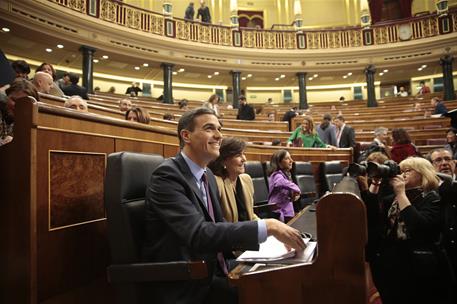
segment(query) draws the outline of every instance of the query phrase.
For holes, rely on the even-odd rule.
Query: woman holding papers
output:
[[[244,163],[246,162],[245,151],[246,143],[238,138],[228,137],[222,140],[219,157],[214,161],[208,165],[215,175],[216,180],[219,192],[221,206],[223,211],[224,217],[227,221],[233,222],[255,220],[259,219],[257,215],[253,212],[253,208],[254,198],[253,200],[254,189],[252,180],[249,175],[244,173],[245,171]]]
[[[298,186],[292,182],[290,173],[293,165],[293,160],[287,150],[279,150],[272,155],[270,166],[269,189],[269,204],[276,204],[280,208],[273,211],[279,213],[279,219],[285,223],[295,215],[294,211],[293,202],[294,201],[300,198],[300,190]]]

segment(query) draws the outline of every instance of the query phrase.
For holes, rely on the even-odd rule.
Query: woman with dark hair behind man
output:
[[[52,76],[53,80],[53,83],[51,87],[50,94],[56,96],[61,97],[65,95],[62,90],[61,90],[56,78],[56,72],[54,68],[51,64],[47,63],[43,63],[39,66],[38,66],[35,72],[44,72]]]
[[[283,149],[277,151],[272,155],[270,163],[269,192],[268,200],[270,204],[276,204],[279,208],[273,212],[279,213],[279,219],[284,222],[288,222],[295,215],[294,211],[293,202],[300,198],[300,190],[298,186],[292,182],[291,175],[293,160],[288,151]]]
[[[391,151],[391,159],[398,163],[410,156],[421,156],[417,149],[417,147],[412,144],[411,139],[408,133],[405,129],[401,128],[396,128],[392,130],[392,137],[393,143]]]
[[[251,177],[245,173],[245,169],[244,164],[246,161],[245,153],[246,143],[240,139],[233,137],[227,137],[222,140],[219,157],[208,165],[215,175],[219,193],[221,205],[224,217],[228,221],[233,222],[253,220],[259,220],[258,216],[254,213],[253,209],[254,201],[253,197],[254,193],[254,187]]]

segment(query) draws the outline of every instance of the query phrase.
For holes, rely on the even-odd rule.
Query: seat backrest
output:
[[[145,192],[152,173],[159,164],[165,159],[160,155],[134,153],[130,152],[117,152],[109,155],[107,165],[104,189],[104,198],[107,215],[108,233],[113,263],[123,263],[136,262],[140,261],[140,252],[144,237],[145,229]]]
[[[254,205],[265,204],[268,202],[268,192],[269,194],[268,188],[265,177],[264,167],[260,161],[247,161],[245,164],[245,172],[250,175],[252,179],[254,187]]]
[[[342,166],[340,161],[327,161],[320,164],[319,172],[320,180],[321,191],[321,195],[327,191],[331,191],[334,185],[340,182],[343,176],[342,170]]]
[[[318,195],[314,176],[313,171],[312,165],[310,162],[298,161],[294,163],[294,166],[292,172],[292,178],[295,183],[299,186],[301,193],[307,193],[314,192],[315,194],[304,198],[304,203],[309,203],[313,202]]]

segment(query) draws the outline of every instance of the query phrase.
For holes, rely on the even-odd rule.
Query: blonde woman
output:
[[[305,148],[317,147],[321,148],[330,147],[330,146],[325,144],[320,138],[314,128],[314,123],[312,117],[308,116],[305,116],[301,125],[295,129],[295,130],[289,138],[287,142],[287,147],[293,146],[300,147],[307,147]]]
[[[370,264],[374,282],[380,294],[384,304],[395,303],[447,303],[448,287],[449,280],[445,274],[450,272],[446,266],[447,260],[437,244],[440,237],[440,233],[442,209],[438,192],[439,180],[432,165],[425,158],[411,157],[402,161],[399,166],[401,173],[389,179],[390,184],[393,189],[390,194],[378,195],[380,182],[370,184],[369,190],[363,192],[362,196],[367,207],[368,229],[368,235],[367,258]]]

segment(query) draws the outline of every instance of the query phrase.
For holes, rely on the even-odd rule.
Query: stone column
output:
[[[456,99],[454,91],[453,75],[452,74],[453,70],[452,69],[453,56],[451,54],[447,54],[440,58],[440,65],[442,66],[443,76],[443,83],[444,91],[443,98],[446,102],[448,100],[452,100]]]
[[[299,109],[308,109],[309,107],[307,101],[306,79],[307,73],[305,72],[298,72],[297,74],[299,90]]]
[[[237,71],[231,71],[232,77],[232,81],[233,91],[232,96],[233,94],[233,104],[232,102],[233,108],[239,108],[239,101],[238,99],[241,94],[240,83],[240,78],[241,72]]]
[[[174,66],[174,64],[168,63],[162,63],[161,66],[163,69],[163,103],[173,104],[172,85],[172,69]]]
[[[93,93],[93,54],[94,54],[96,50],[95,48],[83,45],[79,49],[83,56],[82,69],[82,85],[87,89],[88,93]]]
[[[364,72],[366,76],[367,88],[367,107],[377,107],[378,105],[376,99],[375,93],[374,78],[376,71],[376,69],[374,65],[369,65],[365,68]]]

